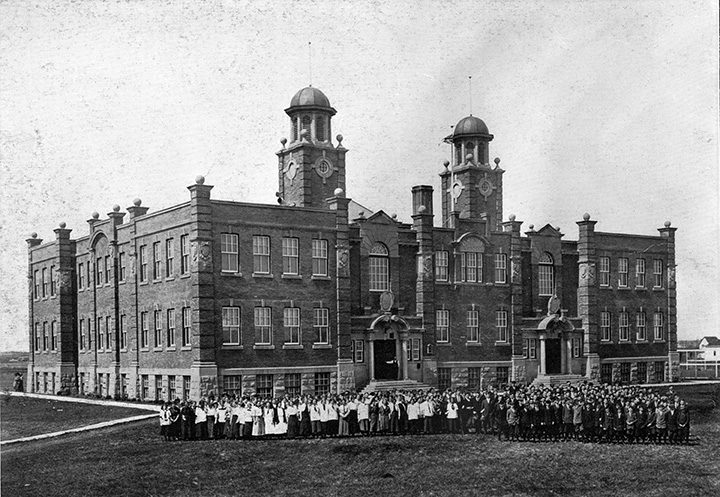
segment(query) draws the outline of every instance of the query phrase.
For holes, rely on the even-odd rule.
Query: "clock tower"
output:
[[[321,208],[326,206],[326,199],[335,195],[335,190],[339,188],[345,191],[345,155],[347,151],[342,145],[342,135],[337,136],[338,146],[333,145],[331,134],[331,121],[336,112],[323,92],[310,86],[298,91],[291,101],[290,107],[285,110],[291,121],[290,140],[281,139],[283,147],[278,153],[279,188],[278,193],[280,204]]]
[[[501,231],[502,213],[503,206],[502,197],[502,176],[504,172],[499,166],[499,159],[495,159],[493,164],[489,164],[489,143],[493,138],[486,125],[481,119],[471,115],[460,120],[454,128],[453,134],[445,138],[445,142],[451,144],[451,160],[445,162],[446,169],[440,174],[442,181],[443,226],[452,226],[456,219],[485,223],[487,231]]]

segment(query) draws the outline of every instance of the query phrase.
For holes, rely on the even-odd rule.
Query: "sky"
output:
[[[439,174],[450,149],[441,140],[469,113],[482,118],[494,136],[489,157],[500,157],[504,174],[504,215],[515,214],[525,230],[550,223],[560,228],[567,240],[577,240],[577,221],[589,212],[599,231],[657,235],[666,220],[677,228],[678,335],[681,340],[720,334],[720,258],[718,151],[718,4],[714,1],[553,0],[543,1],[310,1],[34,1],[4,0],[0,6],[0,350],[27,350],[27,239],[33,231],[48,242],[61,221],[78,237],[85,236],[93,210],[105,217],[116,203],[124,210],[138,197],[152,211],[190,200],[186,187],[201,173],[213,187],[212,198],[275,204],[278,140],[289,135],[289,119],[284,112],[295,92],[310,84],[322,90],[337,110],[332,134],[342,134],[347,148],[347,196],[375,211],[382,210],[410,223],[412,185],[434,185],[436,209],[439,213]]]

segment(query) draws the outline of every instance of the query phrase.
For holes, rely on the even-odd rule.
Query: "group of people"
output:
[[[165,403],[160,410],[161,433],[166,440],[292,438],[312,438],[447,433],[496,435],[499,440],[526,441],[576,441],[610,443],[689,443],[690,417],[688,405],[670,390],[666,395],[650,389],[633,386],[596,385],[585,383],[580,385],[543,386],[539,385],[523,386],[509,385],[501,389],[489,388],[480,392],[399,390],[389,392],[286,396],[274,399],[251,396],[224,396],[219,399]]]

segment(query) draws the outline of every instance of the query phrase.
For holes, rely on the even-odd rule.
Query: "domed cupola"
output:
[[[445,141],[453,144],[454,148],[453,161],[454,166],[461,165],[467,163],[478,165],[487,165],[489,161],[488,154],[488,143],[493,139],[493,135],[489,133],[487,125],[480,119],[471,115],[460,120],[454,127],[453,134],[445,138]]]
[[[331,106],[328,98],[323,92],[316,88],[309,86],[297,92],[293,97],[289,106],[285,111],[291,119],[291,144],[300,141],[308,141],[314,143],[331,145],[331,117],[336,114],[336,110]]]

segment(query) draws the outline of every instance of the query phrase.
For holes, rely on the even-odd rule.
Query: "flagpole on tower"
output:
[[[308,65],[309,71],[309,86],[312,86],[312,58],[311,43],[309,40],[308,45],[308,61],[309,67]]]

